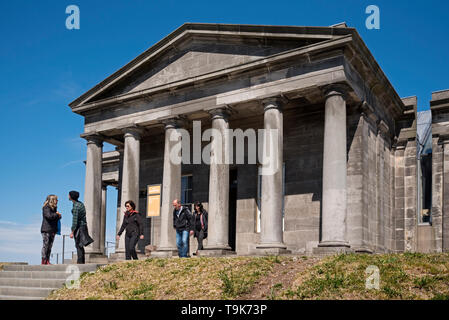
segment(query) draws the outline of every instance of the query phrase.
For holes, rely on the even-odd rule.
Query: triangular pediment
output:
[[[273,55],[325,41],[352,32],[349,28],[292,27],[247,26],[231,25],[199,24],[185,24],[125,66],[70,104],[71,107],[79,106],[121,95],[131,94],[148,89],[197,77],[265,58]]]

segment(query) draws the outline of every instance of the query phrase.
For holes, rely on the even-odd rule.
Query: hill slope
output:
[[[206,257],[187,259],[149,259],[140,261],[124,262],[104,266],[94,274],[82,274],[80,287],[76,289],[64,288],[53,293],[48,299],[196,299],[334,299],[449,299],[449,254],[407,254],[369,255],[354,254],[333,256],[322,259],[315,257],[284,256],[278,257],[226,257],[216,258]],[[379,272],[379,288],[367,290],[365,286],[367,279],[372,273],[365,273],[370,266]]]

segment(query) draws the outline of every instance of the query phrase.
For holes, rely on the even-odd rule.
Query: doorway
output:
[[[236,220],[237,198],[237,169],[230,169],[229,194],[229,226],[228,230],[229,234],[229,245],[234,252],[236,248]]]

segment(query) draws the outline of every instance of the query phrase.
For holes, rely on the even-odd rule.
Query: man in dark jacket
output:
[[[91,241],[87,231],[86,212],[84,204],[78,200],[80,194],[76,191],[69,191],[69,200],[73,202],[72,215],[72,224],[70,238],[75,238],[75,246],[77,250],[77,264],[85,264],[85,253],[84,246],[87,246]]]
[[[173,226],[176,231],[176,242],[178,249],[178,256],[182,258],[183,257],[188,257],[188,248],[189,234],[191,235],[193,234],[193,230],[192,215],[190,211],[187,207],[181,205],[180,201],[176,198],[173,202],[174,211],[173,209]]]

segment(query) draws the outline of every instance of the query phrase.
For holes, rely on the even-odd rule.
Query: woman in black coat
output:
[[[134,201],[129,200],[125,204],[126,211],[123,220],[122,225],[115,240],[119,241],[122,233],[126,228],[125,241],[125,252],[126,260],[131,260],[131,258],[138,260],[138,257],[135,248],[139,239],[144,239],[143,230],[144,232],[144,222],[142,217],[140,213],[135,210],[136,207]]]
[[[194,227],[194,237],[196,237],[198,242],[198,248],[196,252],[197,253],[193,253],[194,255],[198,255],[198,250],[203,250],[203,241],[206,237],[207,239],[208,221],[208,213],[203,207],[202,203],[198,201],[196,201],[194,205],[193,225]]]
[[[58,200],[56,195],[49,195],[44,203],[43,208],[43,219],[41,229],[41,233],[43,238],[42,259],[41,264],[50,264],[50,259],[51,251],[55,236],[58,230],[58,222],[61,218],[61,214],[57,210],[57,206]]]

